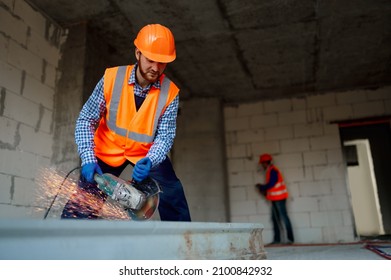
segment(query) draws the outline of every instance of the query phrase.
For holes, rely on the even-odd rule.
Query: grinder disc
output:
[[[139,210],[131,209],[125,209],[128,213],[131,219],[137,221],[149,220],[153,216],[157,209],[159,204],[159,193],[162,191],[159,185],[155,180],[150,177],[148,177],[141,182],[136,182],[133,180],[128,183],[145,194],[146,196],[146,201],[144,205]]]

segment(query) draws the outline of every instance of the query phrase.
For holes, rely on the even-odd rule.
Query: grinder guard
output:
[[[158,207],[159,201],[159,194],[161,191],[159,184],[155,180],[150,177],[148,177],[141,182],[137,182],[134,180],[130,181],[126,181],[111,174],[107,173],[100,175],[95,173],[94,179],[98,184],[98,188],[100,189],[125,209],[128,213],[132,221],[133,220],[149,220],[153,215]]]

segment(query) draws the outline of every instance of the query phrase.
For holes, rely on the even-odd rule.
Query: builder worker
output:
[[[170,29],[159,24],[150,24],[143,27],[134,40],[136,63],[132,65],[108,68],[96,86],[88,100],[84,105],[76,122],[75,135],[75,140],[81,160],[81,180],[87,183],[89,193],[99,197],[99,205],[94,205],[91,209],[78,212],[77,198],[69,200],[62,213],[62,218],[94,219],[99,217],[99,213],[107,196],[98,190],[93,178],[95,173],[110,173],[118,177],[129,163],[134,166],[132,177],[139,183],[149,176],[158,182],[162,190],[158,209],[161,221],[191,221],[190,215],[182,184],[175,174],[170,160],[167,155],[172,146],[176,132],[176,121],[179,99],[179,88],[163,73],[167,65],[176,59],[176,51],[174,37]]]
[[[268,201],[271,201],[271,217],[273,225],[274,234],[273,241],[270,245],[276,245],[282,243],[280,230],[280,226],[284,225],[286,232],[286,244],[292,244],[294,241],[294,237],[292,227],[286,208],[286,201],[288,197],[288,192],[281,173],[276,166],[272,164],[272,156],[269,154],[262,154],[259,159],[259,163],[265,171],[265,184],[256,184],[256,188],[258,189],[261,194],[263,194]]]

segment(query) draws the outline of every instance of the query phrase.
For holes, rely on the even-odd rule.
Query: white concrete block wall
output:
[[[224,113],[225,123],[228,180],[231,209],[231,220],[235,222],[260,222],[265,225],[264,238],[266,243],[272,240],[272,228],[269,205],[260,195],[254,192],[254,185],[265,178],[257,169],[258,156],[263,153],[270,153],[274,156],[275,162],[284,175],[290,195],[287,205],[294,229],[296,241],[303,243],[349,242],[354,240],[354,228],[346,181],[346,169],[343,159],[338,126],[331,121],[355,119],[391,114],[391,87],[385,87],[374,90],[355,90],[343,92],[333,92],[306,97],[259,102],[225,107]]]
[[[0,218],[29,218],[34,217],[38,218],[43,216],[35,211],[42,206],[36,194],[37,188],[36,177],[41,170],[49,166],[52,157],[53,135],[53,117],[55,88],[58,63],[60,59],[60,47],[63,40],[61,29],[23,0],[0,0],[0,132]]]
[[[177,123],[177,132],[171,156],[176,174],[180,178],[184,188],[190,210],[192,221],[207,222],[227,222],[228,218],[229,206],[227,202],[228,190],[226,187],[225,157],[224,140],[224,121],[222,115],[222,107],[221,102],[217,99],[193,99],[186,101],[181,101],[181,108]],[[239,145],[228,152],[232,155],[228,164],[240,168],[251,176],[251,170],[246,164],[246,153],[249,148],[244,145]],[[230,206],[243,212],[256,213],[255,202],[247,208],[243,209],[242,205],[234,203]],[[247,192],[239,187],[235,192],[239,197]],[[241,128],[237,124],[243,121],[239,120],[232,123],[232,129],[236,129]],[[235,182],[235,173],[231,179]],[[238,201],[246,201],[244,199]]]

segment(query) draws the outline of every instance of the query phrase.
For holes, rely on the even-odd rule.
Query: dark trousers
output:
[[[181,182],[177,177],[173,169],[170,159],[168,157],[159,165],[151,170],[150,177],[156,180],[159,184],[162,190],[160,194],[160,200],[158,208],[161,221],[191,221],[190,213],[187,202]],[[99,213],[107,196],[107,195],[100,191],[96,185],[87,183],[80,179],[79,182],[79,186],[85,195],[93,197],[95,201],[94,205],[81,206],[81,202],[77,200],[77,196],[70,199],[64,207],[61,218],[67,219],[71,218],[80,219],[95,219],[99,218]],[[118,167],[113,167],[98,159],[98,163],[101,168],[103,173],[109,173],[118,177],[130,162],[126,162],[122,165]]]
[[[294,242],[294,238],[292,226],[286,209],[286,199],[283,200],[275,201],[270,202],[272,203],[272,218],[274,233],[274,238],[273,242],[279,243],[281,241],[280,226],[282,229],[284,225],[285,227],[286,233],[288,241],[289,242]]]

